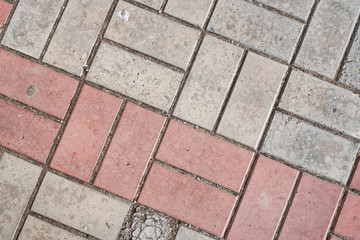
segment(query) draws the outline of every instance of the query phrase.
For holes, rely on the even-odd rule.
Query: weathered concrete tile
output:
[[[296,21],[281,15],[275,13],[245,1],[223,0],[219,0],[209,24],[208,29],[211,31],[241,42],[249,46],[274,56],[281,58],[285,60],[289,60],[295,47],[296,42],[300,34],[303,25]]]
[[[26,1],[19,1],[13,16],[2,41],[2,44],[36,58],[39,58],[48,37],[62,5],[63,1],[61,0],[57,1],[39,0],[28,0]]]
[[[44,61],[74,74],[80,75],[87,60],[91,50],[94,44],[103,22],[113,0],[70,0],[63,15],[44,57]]]
[[[11,239],[14,232],[29,199],[33,191],[41,172],[41,168],[11,155],[5,152],[0,161],[0,239]]]
[[[179,229],[177,234],[175,240],[187,240],[191,239],[194,240],[211,240],[214,238],[211,238],[195,231],[189,229],[181,226]]]
[[[201,27],[203,24],[206,18],[208,12],[210,8],[212,1],[213,0],[169,0],[166,5],[165,12],[176,17]]]
[[[344,183],[346,182],[353,162],[360,145],[349,140],[333,134],[296,119],[290,116],[280,113],[276,113],[274,117],[262,148],[262,152],[268,153],[274,156],[281,158],[286,161],[302,167],[306,169]]]
[[[280,102],[280,107],[307,118],[320,123],[337,130],[348,134],[355,137],[360,138],[360,96],[328,82],[323,81],[305,73],[296,70],[291,73],[290,78]]]
[[[253,53],[249,53],[246,59],[243,67],[223,116],[218,129],[218,133],[241,142],[251,147],[255,148],[264,125],[269,113],[284,74],[286,70],[286,66],[273,61]]]
[[[198,54],[187,81],[185,85],[175,109],[174,115],[208,129],[212,128],[223,101],[226,93],[229,88],[236,71],[237,66],[243,51],[242,49],[213,37],[206,36],[204,40]]]
[[[120,233],[120,240],[131,240],[129,239],[138,240],[164,240],[173,239],[176,234],[176,230],[178,229],[178,221],[170,217],[163,214],[160,214],[153,210],[142,205],[135,204],[131,206],[129,211],[125,222]]]
[[[105,34],[105,37],[142,52],[156,58],[179,67],[185,69],[190,59],[199,36],[199,32],[191,28],[187,27],[151,12],[137,7],[123,1],[120,1],[116,9],[112,19]]]
[[[99,238],[106,239],[116,239],[121,227],[127,212],[129,208],[129,204],[114,199],[108,196],[73,182],[52,173],[47,173],[32,207],[32,210],[43,215],[79,230]]]
[[[164,0],[135,0],[138,2],[153,8],[158,9],[159,9],[163,1]]]
[[[358,14],[359,13],[360,1],[348,0],[330,0],[326,1],[320,1],[317,7],[296,60],[296,64],[306,68],[310,70],[315,71],[328,77],[333,78],[336,72],[348,41]]]
[[[313,0],[257,0],[257,2],[265,4],[287,13],[304,20],[307,18],[309,12],[313,2]]]
[[[65,239],[74,240],[82,240],[86,238],[79,236],[78,236],[63,229],[50,224],[32,216],[28,216],[23,228],[19,237],[19,240],[67,240]]]
[[[151,105],[163,110],[167,110],[170,106],[182,77],[182,74],[157,64],[104,42],[102,42],[88,74],[87,79],[91,81]]]
[[[356,88],[360,90],[360,37],[360,28],[358,28],[357,33],[353,42],[349,53],[345,60],[344,65],[342,69],[339,77],[339,81],[351,87],[352,87]]]

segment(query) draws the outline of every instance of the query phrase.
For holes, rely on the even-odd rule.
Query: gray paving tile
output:
[[[44,61],[50,64],[75,74],[80,75],[85,64],[99,32],[103,22],[113,0],[70,0],[58,26],[46,53],[44,57]]]
[[[360,37],[360,28],[358,28],[356,36],[352,45],[349,53],[345,60],[344,65],[342,69],[339,77],[339,81],[351,87],[353,87],[360,90]]]
[[[343,183],[346,182],[357,153],[359,145],[349,140],[336,135],[281,113],[276,113],[272,122],[261,151],[283,159],[288,162],[302,167],[315,173],[325,176]]]
[[[257,2],[262,3],[275,8],[284,12],[290,14],[303,20],[305,20],[307,17],[310,11],[311,5],[312,7],[313,0],[257,0]]]
[[[212,240],[213,238],[208,237],[199,233],[189,229],[181,226],[176,236],[175,240],[190,240],[188,239],[195,240]]]
[[[249,53],[242,69],[223,116],[218,129],[218,133],[238,141],[251,147],[255,148],[262,131],[262,129],[269,114],[287,66],[281,64],[253,53]]]
[[[164,0],[137,0],[137,2],[138,2],[153,8],[158,9],[160,8],[163,1]]]
[[[2,44],[36,58],[39,58],[44,46],[61,8],[63,0],[54,1],[42,0],[24,0],[19,2],[6,32],[2,41]]]
[[[305,73],[296,70],[291,73],[291,75],[280,103],[280,107],[307,118],[320,123],[329,127],[348,134],[354,137],[360,138],[360,96],[342,88],[338,87],[333,84],[323,81]]]
[[[172,70],[116,47],[104,42],[102,42],[100,46],[88,75],[87,79],[91,81],[119,92],[156,107],[163,110],[168,110],[181,80],[183,74]]]
[[[42,170],[41,168],[11,155],[7,153],[4,153],[0,161],[0,239],[6,240],[11,238],[15,230],[28,201],[34,189]]]
[[[206,36],[201,46],[198,54],[187,81],[182,92],[174,113],[174,115],[191,122],[199,125],[208,129],[212,128],[227,91],[236,72],[236,69],[243,51],[241,48],[235,46],[213,37]]]
[[[296,42],[300,34],[303,25],[296,21],[265,9],[248,2],[241,0],[219,0],[209,24],[208,29],[212,31],[238,41],[261,51],[285,60],[289,60],[295,47]]]
[[[296,64],[329,77],[333,78],[336,72],[353,28],[354,24],[359,13],[360,4],[360,0],[330,0],[326,1],[320,1],[317,7],[303,42],[296,60]]]
[[[165,12],[176,17],[201,27],[203,24],[206,18],[208,12],[210,8],[212,1],[213,0],[169,0],[166,5]]]
[[[156,14],[127,3],[123,1],[120,1],[115,11],[115,13],[111,21],[105,34],[105,37],[142,52],[156,58],[179,67],[185,69],[190,59],[197,42],[199,36],[199,32],[191,28],[187,27]],[[120,17],[125,14],[130,16],[125,19]]]
[[[76,235],[56,226],[52,225],[37,218],[30,216],[29,215],[24,225],[18,240],[75,240],[81,240],[86,238],[84,238]]]
[[[116,239],[117,235],[120,231],[123,222],[129,208],[129,204],[114,199],[108,196],[70,181],[64,178],[51,173],[47,173],[32,207],[33,211],[41,214],[62,223],[99,238],[106,239]]]

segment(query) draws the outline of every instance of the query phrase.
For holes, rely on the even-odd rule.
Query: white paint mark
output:
[[[124,10],[118,12],[117,15],[122,21],[128,22],[130,15],[129,10],[128,12],[125,8]]]

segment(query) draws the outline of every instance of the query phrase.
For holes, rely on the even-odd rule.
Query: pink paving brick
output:
[[[134,195],[149,158],[157,139],[159,133],[163,124],[165,117],[154,113],[138,106],[128,103],[125,108],[119,124],[100,170],[95,182],[96,185],[131,200]]]
[[[88,181],[91,175],[97,160],[117,113],[122,100],[87,85],[84,85],[64,133],[59,144],[50,166],[85,181]]]
[[[360,190],[360,157],[356,160],[358,161],[357,166],[356,168],[350,184],[350,187]]]
[[[356,195],[352,193],[348,193],[348,195],[347,195],[340,214],[338,219],[336,225],[334,232],[338,233],[342,235],[350,238],[354,240],[359,240],[360,238],[360,196]]]
[[[168,163],[198,175],[217,183],[223,185],[236,191],[240,188],[242,181],[250,163],[253,153],[241,148],[194,129],[185,125],[175,121],[171,121],[168,127],[161,145],[157,154],[157,159],[161,160]]]
[[[4,146],[44,163],[45,162],[51,147],[60,127],[60,124],[54,122],[4,101],[0,99],[0,145]]]
[[[78,82],[75,80],[42,66],[8,52],[0,48],[0,92],[8,97],[12,98],[60,118],[63,118],[69,105],[77,86]]]
[[[340,196],[341,190],[340,188],[336,186],[318,179],[312,176],[307,175],[303,175],[292,203],[280,235],[279,239],[290,239],[294,240],[315,239],[323,239],[326,234],[335,209]]]
[[[12,4],[6,2],[2,0],[0,0],[0,29],[3,26],[12,7]]]
[[[226,193],[207,185],[173,171],[158,165],[154,164],[146,181],[140,196],[139,202],[149,206],[184,221],[192,224],[219,236],[223,231],[235,201],[235,196]]]
[[[244,196],[241,202],[227,239],[233,240],[244,239],[272,239],[274,233],[278,224],[296,178],[297,171],[291,168],[262,156],[260,156],[256,164],[255,168]]]

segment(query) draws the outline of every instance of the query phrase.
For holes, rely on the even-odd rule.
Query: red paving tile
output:
[[[2,0],[0,0],[0,27],[2,27],[5,22],[8,15],[12,7],[12,4],[6,2]]]
[[[84,85],[64,133],[61,139],[50,166],[59,170],[83,180],[88,181],[90,177],[97,160],[111,127],[120,106],[122,100],[87,85]]]
[[[233,240],[244,239],[271,239],[275,231],[296,178],[297,171],[291,168],[262,156],[260,156],[256,164],[255,168],[244,196],[240,204],[239,209],[232,226],[227,239]]]
[[[358,160],[357,169],[356,167],[355,172],[352,178],[350,185],[350,187],[360,190],[360,157]]]
[[[23,109],[1,100],[0,101],[0,145],[1,145],[16,151],[43,163],[45,162],[51,147],[61,125]]]
[[[194,129],[185,125],[175,121],[171,121],[168,127],[161,145],[157,154],[157,159],[161,160],[168,163],[198,175],[217,183],[223,185],[236,191],[240,188],[242,181],[252,157],[253,153],[241,148]]]
[[[125,108],[119,124],[100,170],[95,182],[96,185],[131,200],[134,195],[139,182],[144,171],[164,121],[165,117],[154,113],[138,106],[128,103]]]
[[[146,181],[140,196],[139,202],[182,220],[192,224],[217,235],[221,235],[223,231],[235,201],[235,196],[226,193],[207,185],[158,165],[154,164]]]
[[[313,239],[323,239],[326,234],[340,195],[341,188],[308,175],[303,175],[292,203],[280,235],[279,239],[290,239],[294,240]]]
[[[75,80],[42,66],[21,57],[0,49],[0,92],[8,97],[12,98],[60,118],[63,118],[69,105],[78,84],[78,81]]]
[[[338,233],[354,240],[359,240],[360,238],[360,196],[350,193],[348,193],[338,219],[336,225],[334,232]]]

